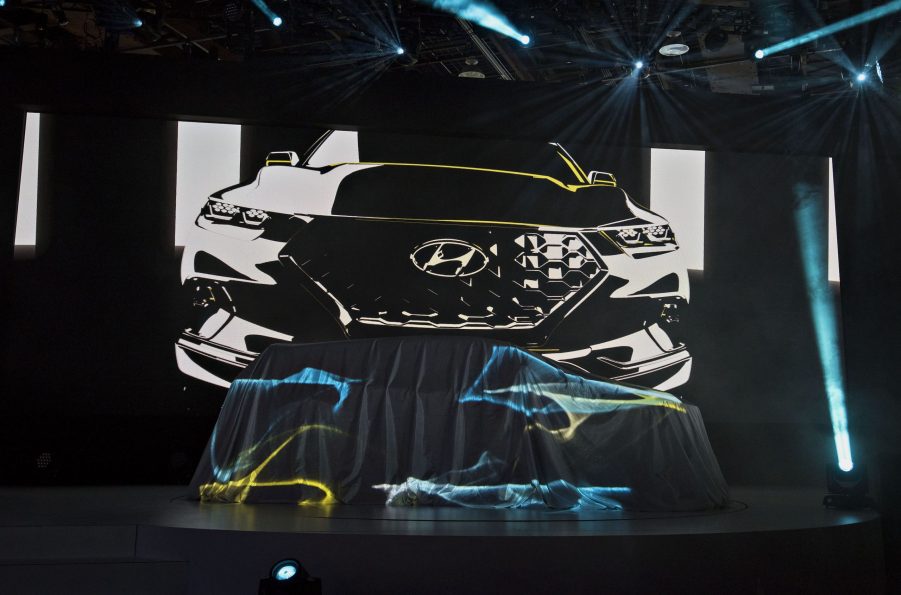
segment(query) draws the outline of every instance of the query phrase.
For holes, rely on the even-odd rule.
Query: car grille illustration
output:
[[[327,132],[303,159],[287,150],[268,160],[254,181],[214,193],[201,211],[183,257],[182,279],[193,305],[192,318],[175,345],[180,370],[199,380],[224,386],[269,344],[402,334],[445,333],[480,334],[522,346],[580,373],[624,380],[669,391],[689,378],[692,357],[678,338],[679,313],[688,304],[688,277],[675,238],[665,219],[634,202],[606,172],[584,173],[563,148],[551,142],[541,148],[560,169],[547,173],[417,162],[403,163],[360,159],[363,142],[356,132]]]

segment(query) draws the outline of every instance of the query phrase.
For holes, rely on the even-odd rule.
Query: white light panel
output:
[[[40,114],[28,112],[26,116],[26,122],[20,176],[15,234],[15,246],[36,246],[38,171],[40,124]]]
[[[705,152],[697,150],[665,149],[651,148],[650,208],[668,220],[675,234],[688,269],[704,270],[704,211],[705,189]]]
[[[184,246],[189,231],[201,209],[211,193],[236,184],[240,181],[241,125],[189,122],[178,122],[178,135],[176,185],[175,246]]]
[[[829,163],[828,198],[828,277],[829,281],[840,282],[839,263],[837,241],[837,229],[835,209],[834,175],[833,172],[833,161],[830,157]]]

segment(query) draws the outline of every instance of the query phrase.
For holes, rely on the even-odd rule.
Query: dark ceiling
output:
[[[898,91],[901,86],[901,62],[896,42],[901,32],[901,12],[759,61],[752,59],[755,50],[834,22],[882,3],[840,0],[644,0],[636,3],[611,0],[498,0],[493,5],[533,41],[528,46],[434,8],[425,0],[269,0],[268,6],[285,21],[276,28],[250,0],[95,0],[91,2],[59,2],[55,0],[8,0],[0,10],[0,45],[55,48],[76,51],[140,53],[180,60],[264,61],[292,66],[342,67],[370,74],[392,69],[406,69],[435,75],[608,85],[633,76],[659,88],[690,87],[731,94],[807,94],[856,92],[861,85],[853,77],[863,67],[872,74],[866,84]],[[686,44],[690,50],[682,56],[664,57],[657,50],[670,43]],[[640,58],[646,65],[636,76],[633,63]],[[403,55],[396,54],[398,44],[406,49]],[[884,83],[877,78],[876,58]]]

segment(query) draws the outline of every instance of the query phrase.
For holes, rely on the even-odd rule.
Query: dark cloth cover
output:
[[[465,337],[397,338],[271,346],[233,382],[190,488],[193,497],[216,502],[385,503],[392,505],[435,504],[493,508],[596,508],[656,510],[699,510],[727,505],[728,490],[710,446],[699,410],[668,393],[574,375],[522,349],[501,342]]]

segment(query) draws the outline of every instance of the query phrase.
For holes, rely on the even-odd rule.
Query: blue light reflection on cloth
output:
[[[339,397],[338,401],[333,407],[333,411],[337,412],[346,399],[350,392],[351,384],[361,383],[363,380],[347,378],[324,370],[313,368],[304,368],[299,372],[282,379],[244,379],[240,378],[235,380],[232,384],[237,387],[248,386],[274,388],[280,385],[296,384],[301,385],[321,385],[333,387],[338,393]]]

